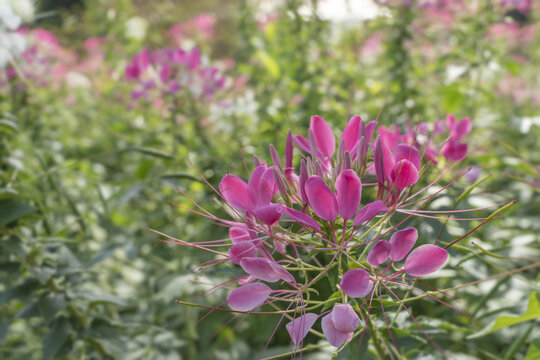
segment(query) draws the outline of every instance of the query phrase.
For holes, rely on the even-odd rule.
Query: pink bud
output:
[[[406,257],[406,256],[410,251],[413,247],[418,237],[418,232],[414,227],[410,227],[405,229],[397,231],[392,235],[390,239],[390,243],[392,246],[390,253],[390,257],[391,261],[399,261]]]
[[[315,213],[320,217],[325,220],[332,222],[336,219],[338,206],[337,200],[331,190],[326,184],[322,178],[316,175],[312,175],[306,182],[305,189],[309,204]]]
[[[267,225],[272,226],[276,224],[279,220],[281,216],[281,212],[279,210],[281,206],[280,204],[270,204],[258,208],[253,211],[254,215],[260,220],[267,224]]]
[[[337,194],[337,199],[339,214],[343,219],[348,220],[354,217],[358,209],[360,203],[362,190],[362,184],[357,174],[352,169],[348,169],[341,172],[337,178],[335,186]]]
[[[286,328],[291,338],[293,344],[297,345],[297,344],[301,343],[306,336],[309,331],[313,326],[318,317],[316,314],[311,313],[307,313],[303,315],[286,324]]]
[[[407,258],[405,262],[404,269],[409,275],[416,276],[422,276],[430,274],[436,271],[444,265],[447,259],[448,255],[446,250],[437,246],[429,244],[426,244],[414,249]]]
[[[311,116],[310,129],[313,133],[314,138],[317,145],[321,152],[329,158],[334,154],[335,148],[335,138],[333,133],[330,127],[326,121],[322,117],[318,116]]]
[[[373,288],[373,282],[369,279],[369,275],[367,271],[362,269],[353,269],[349,270],[344,274],[340,283],[340,287],[344,293],[351,297],[356,298],[363,297],[370,293]]]
[[[401,160],[396,163],[392,169],[390,177],[394,186],[400,191],[405,188],[416,183],[419,178],[418,170],[413,163],[407,160]]]
[[[229,295],[227,299],[229,305],[232,309],[240,311],[250,311],[263,304],[271,293],[272,293],[272,289],[266,285],[262,283],[251,283],[242,286],[232,291]]]
[[[391,245],[388,241],[384,240],[379,240],[373,247],[370,251],[367,257],[367,263],[373,267],[377,267],[386,261],[390,255]]]
[[[292,167],[293,155],[293,151],[294,149],[293,144],[293,140],[292,135],[290,129],[287,136],[286,145],[285,157],[286,161],[286,168],[290,168]]]

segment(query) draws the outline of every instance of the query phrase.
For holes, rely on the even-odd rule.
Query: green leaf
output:
[[[540,305],[537,296],[535,292],[533,292],[530,297],[526,312],[521,315],[517,316],[507,315],[502,315],[497,318],[494,322],[481,331],[468,337],[469,338],[477,338],[506,327],[514,325],[520,323],[540,318]]]
[[[50,331],[44,339],[43,342],[43,355],[42,359],[45,360],[53,359],[59,350],[66,341],[71,331],[71,326],[66,318],[63,317],[58,319],[53,323]]]
[[[92,304],[103,303],[109,303],[116,304],[121,306],[125,305],[125,300],[113,295],[105,293],[78,292],[71,295],[76,298],[80,298],[88,301]]]
[[[524,360],[540,360],[540,334],[537,334],[531,341],[529,348],[526,355],[526,359]]]
[[[0,201],[0,226],[5,226],[25,216],[34,212],[35,210],[34,208],[21,201],[13,199],[4,199]]]

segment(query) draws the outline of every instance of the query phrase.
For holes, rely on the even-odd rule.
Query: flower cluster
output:
[[[426,165],[427,148],[434,145],[432,139],[419,149],[416,135],[410,129],[403,135],[381,126],[377,131],[377,121],[365,124],[359,116],[353,116],[344,128],[337,145],[335,135],[327,122],[319,116],[312,116],[307,138],[290,132],[287,137],[284,163],[274,146],[270,145],[271,165],[255,157],[253,170],[247,182],[232,174],[225,175],[219,185],[219,194],[227,205],[234,220],[221,219],[207,211],[200,213],[229,227],[229,239],[190,243],[178,240],[174,242],[212,252],[221,258],[210,262],[213,264],[229,261],[241,268],[242,275],[217,287],[227,287],[236,281],[240,286],[230,292],[226,302],[234,312],[248,313],[265,304],[272,306],[289,321],[286,328],[295,347],[300,345],[320,317],[323,335],[332,346],[340,347],[362,332],[361,316],[368,328],[374,298],[379,297],[384,315],[381,292],[386,291],[408,310],[398,296],[396,288],[414,289],[445,304],[447,304],[409,283],[422,284],[415,278],[434,273],[446,263],[448,254],[446,249],[427,241],[416,247],[419,232],[413,227],[400,228],[410,216],[430,217],[438,212],[420,210],[436,193],[417,200],[433,183],[413,193],[413,188],[421,183]],[[450,139],[444,142],[441,152],[450,160],[460,161],[465,155],[460,141],[470,130],[470,121],[466,118],[458,122],[450,115],[444,124],[438,123],[438,131],[448,131]],[[321,280],[327,280],[335,293],[331,296],[315,300],[313,294],[321,294]],[[213,250],[218,246],[228,247],[228,253]],[[294,160],[295,148],[301,158],[298,165]]]
[[[135,55],[125,69],[125,78],[136,83],[131,95],[133,101],[142,100],[153,103],[161,103],[169,96],[186,90],[190,95],[207,100],[212,99],[215,93],[224,87],[226,79],[218,68],[204,65],[200,50],[196,48],[186,51],[180,48],[152,50],[145,49]]]

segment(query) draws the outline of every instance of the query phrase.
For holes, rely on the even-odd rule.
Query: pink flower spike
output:
[[[226,174],[222,179],[219,185],[220,191],[227,202],[232,206],[240,210],[244,210],[244,211],[249,209],[249,202],[248,187],[246,183],[241,179],[234,175]]]
[[[341,290],[347,295],[351,297],[356,298],[363,297],[369,294],[373,288],[373,284],[369,277],[369,273],[365,270],[361,269],[353,269],[347,271],[343,276],[340,285]]]
[[[391,175],[390,177],[394,186],[400,191],[405,188],[416,183],[419,178],[418,170],[412,162],[408,160],[401,160],[396,163],[392,169]]]
[[[406,257],[407,255],[413,247],[418,237],[418,232],[414,227],[410,227],[405,229],[397,231],[392,235],[390,239],[390,243],[392,246],[390,253],[390,257],[391,261],[399,261]]]
[[[390,212],[386,205],[380,200],[376,201],[368,204],[361,209],[357,214],[354,220],[354,227],[362,223],[367,222],[374,218],[374,217],[380,213],[385,212],[389,213]]]
[[[351,341],[354,332],[342,332],[337,330],[332,319],[332,312],[324,317],[321,322],[323,332],[327,339],[330,344],[335,347],[339,347],[345,343]]]
[[[335,149],[335,138],[333,133],[330,127],[326,121],[322,117],[318,116],[311,116],[310,129],[313,133],[316,144],[323,154],[329,158],[331,158],[334,153]]]
[[[257,248],[250,242],[241,242],[234,245],[229,249],[229,257],[234,264],[240,265],[241,260],[245,257],[257,257]]]
[[[292,344],[296,345],[302,342],[307,335],[309,331],[313,326],[318,317],[316,314],[311,313],[307,313],[303,315],[286,324],[286,328],[291,338]]]
[[[384,240],[379,240],[373,247],[370,251],[367,257],[367,261],[369,265],[373,267],[377,267],[388,259],[392,246],[388,241]]]
[[[258,208],[253,211],[254,215],[260,220],[267,224],[267,225],[272,226],[276,224],[280,220],[281,214],[279,210],[281,206],[280,204],[270,204]]]
[[[343,219],[348,220],[354,217],[357,213],[361,198],[362,188],[361,182],[357,174],[352,169],[348,169],[341,172],[337,178],[335,186],[337,193],[338,212]]]
[[[242,286],[232,291],[227,298],[228,303],[231,308],[238,311],[250,311],[256,308],[264,303],[268,297],[272,292],[271,288],[265,284],[257,282],[258,283],[250,283]]]
[[[360,319],[357,314],[354,310],[351,305],[347,304],[342,304],[333,306],[332,315],[332,319],[335,327],[338,331],[345,332],[353,332],[359,327],[360,323]]]
[[[280,212],[300,223],[301,223],[319,232],[320,232],[320,225],[317,223],[318,222],[309,216],[297,210],[287,207],[283,206],[280,208]]]
[[[462,160],[466,156],[468,149],[467,144],[459,142],[455,140],[449,140],[442,148],[441,150],[444,156],[448,160],[453,161],[457,161]]]
[[[326,184],[322,178],[316,175],[313,175],[306,181],[305,190],[309,203],[314,212],[320,217],[325,220],[332,222],[336,219],[338,206],[337,200],[331,189]]]
[[[341,136],[341,138],[344,142],[345,147],[345,151],[352,153],[355,145],[356,145],[359,139],[359,134],[360,124],[362,123],[362,119],[358,116],[353,116],[349,121],[345,127]]]
[[[426,244],[414,249],[407,258],[405,262],[404,269],[409,275],[416,276],[422,276],[430,274],[436,271],[444,265],[448,256],[447,250],[431,244]]]
[[[420,154],[416,148],[410,145],[406,144],[400,144],[396,146],[395,157],[396,161],[404,159],[411,161],[415,166],[417,170],[420,170],[421,158]]]

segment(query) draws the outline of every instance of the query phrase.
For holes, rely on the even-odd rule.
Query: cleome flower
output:
[[[211,289],[228,288],[236,282],[239,286],[231,290],[227,298],[228,310],[220,305],[210,309],[248,314],[260,307],[272,307],[274,312],[257,311],[257,314],[281,314],[276,329],[284,322],[294,348],[291,355],[301,351],[303,343],[310,332],[325,339],[332,346],[341,348],[368,329],[375,329],[371,313],[378,300],[391,337],[382,299],[383,291],[403,306],[414,320],[414,316],[398,295],[400,289],[414,290],[447,306],[456,309],[418,286],[428,287],[416,279],[436,272],[445,264],[449,255],[446,249],[461,239],[456,240],[444,248],[429,239],[420,239],[415,227],[400,228],[402,224],[413,216],[438,218],[441,212],[421,210],[424,206],[447,187],[418,200],[414,199],[440,180],[444,174],[434,181],[425,180],[425,169],[431,161],[427,156],[427,142],[422,149],[411,132],[405,136],[390,134],[383,126],[376,131],[377,121],[365,124],[360,117],[354,116],[349,120],[338,141],[329,125],[322,117],[312,116],[307,136],[287,134],[284,163],[276,149],[270,145],[271,164],[254,157],[254,167],[247,181],[229,173],[223,177],[216,192],[226,205],[233,219],[222,219],[201,208],[197,213],[229,228],[229,238],[215,241],[191,242],[170,238],[172,242],[208,251],[218,256],[204,267],[230,261],[240,276]],[[449,121],[450,138],[457,142],[470,131],[470,120],[464,119],[459,122]],[[461,154],[447,158],[459,162],[462,158]],[[478,209],[454,210],[447,213],[474,211]],[[313,329],[320,320],[321,333]],[[226,252],[215,251],[216,246],[226,248]],[[422,184],[422,188],[414,193],[413,188]],[[301,160],[295,164],[294,152]],[[334,293],[328,294],[328,285]]]

